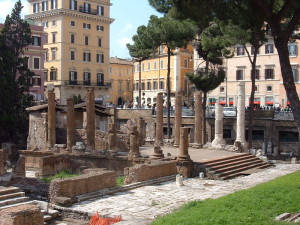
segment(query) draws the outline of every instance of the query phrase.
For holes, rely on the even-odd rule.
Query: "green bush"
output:
[[[124,184],[125,176],[120,176],[116,178],[117,186],[123,186]]]
[[[71,177],[78,176],[78,174],[73,174],[69,171],[68,170],[64,170],[54,175],[55,176],[41,178],[42,181],[48,183],[52,182],[50,181],[57,178],[66,178]]]

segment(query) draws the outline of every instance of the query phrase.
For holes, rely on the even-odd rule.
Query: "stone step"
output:
[[[209,173],[225,173],[227,171],[233,171],[238,168],[243,168],[251,165],[255,165],[260,166],[262,162],[258,160],[259,161],[250,161],[241,163],[237,163],[231,166],[226,166],[219,168],[215,168],[213,167],[208,169],[210,170]]]
[[[251,155],[247,154],[248,155],[245,155],[233,158],[223,158],[215,161],[211,163],[205,163],[205,166],[208,167],[216,166],[226,164],[226,163],[237,162],[241,160],[244,160],[249,159],[251,160],[257,157]]]
[[[240,164],[256,162],[260,162],[261,160],[257,158],[248,158],[246,159],[245,159],[237,161],[232,162],[219,165],[214,166],[210,166],[209,169],[218,170],[223,168],[228,167],[234,166]]]
[[[25,192],[17,192],[13,193],[5,194],[0,195],[0,201],[13,198],[21,197],[25,196]]]
[[[10,205],[19,203],[29,201],[29,198],[27,197],[16,197],[18,198],[13,198],[0,201],[0,207]]]
[[[34,202],[32,201],[25,201],[23,202],[17,203],[8,205],[0,206],[0,210],[3,209],[11,207],[15,207],[20,205],[29,204],[34,204]]]
[[[16,192],[20,192],[21,190],[17,187],[8,187],[6,188],[0,188],[0,196],[3,195],[14,193]]]
[[[216,162],[218,162],[226,160],[234,159],[246,156],[250,156],[249,155],[248,153],[239,153],[239,154],[232,156],[221,158],[210,160],[203,161],[200,163],[207,164],[205,165],[210,164]]]

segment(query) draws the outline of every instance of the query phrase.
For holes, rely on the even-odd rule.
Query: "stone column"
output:
[[[53,148],[56,142],[56,107],[55,98],[55,94],[53,90],[49,91],[48,92],[48,146],[49,148]]]
[[[131,127],[130,134],[130,146],[129,157],[133,158],[140,157],[140,155],[138,141],[139,140],[138,136],[137,125],[136,127],[135,125]]]
[[[222,148],[221,144],[222,145],[226,143],[223,137],[223,107],[218,104],[216,104],[215,113],[215,136],[213,141],[212,142],[212,147],[218,148]]]
[[[67,150],[69,150],[70,151],[75,144],[75,114],[74,105],[74,101],[71,97],[70,99],[67,99]]]
[[[114,123],[109,123],[108,126],[108,149],[112,155],[115,155],[117,153],[116,146],[116,124]]]
[[[152,159],[160,159],[164,158],[164,155],[162,150],[160,146],[155,146],[154,149],[154,153],[152,157]]]
[[[181,127],[180,130],[180,142],[179,153],[176,164],[178,173],[186,177],[191,177],[192,174],[193,162],[190,158],[188,151],[189,143],[188,132],[189,134],[189,128],[185,127]]]
[[[180,129],[182,125],[182,95],[181,91],[177,91],[179,92],[176,92],[175,101],[175,124],[174,147],[179,147],[180,143]]]
[[[199,148],[202,146],[203,142],[203,138],[202,123],[202,92],[198,91],[194,93],[195,106],[194,104],[195,114],[195,120],[194,137],[194,147]]]
[[[140,146],[144,145],[145,141],[145,120],[141,117],[139,117],[138,120],[138,125],[139,141],[139,146]]]
[[[94,90],[93,88],[89,88],[87,94],[87,104],[86,108],[87,116],[87,126],[86,130],[87,136],[87,150],[92,151],[90,150],[95,150],[95,115]]]
[[[239,145],[240,142],[241,146],[244,150],[245,151],[247,150],[247,146],[245,138],[245,84],[244,82],[240,82],[238,86],[238,93],[237,112],[237,131],[236,136],[235,145]]]
[[[162,93],[158,93],[156,103],[156,137],[155,143],[159,146],[163,145],[163,95]]]

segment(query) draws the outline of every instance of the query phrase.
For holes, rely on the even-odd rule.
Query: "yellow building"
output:
[[[115,57],[111,57],[110,60],[110,71],[109,71],[111,86],[109,93],[110,97],[108,98],[107,102],[111,102],[115,105],[120,106],[118,105],[122,105],[127,102],[132,102],[133,98],[133,78],[134,66],[133,61],[122,59]]]
[[[49,84],[53,84],[57,99],[59,99],[61,104],[66,104],[66,99],[75,95],[80,95],[83,99],[86,95],[86,88],[95,87],[95,98],[101,98],[106,95],[110,86],[109,79],[109,42],[110,24],[114,21],[110,17],[110,0],[27,0],[30,4],[30,15],[25,17],[34,20],[37,25],[42,25],[48,37],[44,42],[44,46],[46,50],[45,69],[45,87]]]
[[[149,59],[142,61],[140,69],[139,67],[139,63],[135,61],[134,86],[134,93],[133,91],[134,102],[137,106],[138,102],[139,89],[138,91],[139,83],[139,71],[141,68],[141,80],[142,100],[141,102],[142,106],[151,106],[156,103],[156,99],[158,92],[164,92],[166,97],[167,89],[167,69],[168,63],[167,48],[160,46],[160,54]],[[178,48],[174,50],[171,56],[170,67],[171,68],[170,73],[171,101],[171,106],[175,104],[174,100],[175,92],[178,91],[183,91],[184,95],[184,103],[188,105],[192,102],[192,97],[189,82],[185,75],[188,72],[193,72],[193,48],[190,44],[187,48]]]

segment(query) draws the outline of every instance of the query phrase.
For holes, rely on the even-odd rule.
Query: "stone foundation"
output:
[[[42,214],[40,210],[37,205],[31,204],[26,204],[18,206],[14,207],[10,207],[5,209],[0,210],[0,225],[43,225],[43,218]]]
[[[175,161],[151,161],[151,163],[145,164],[140,164],[133,166],[135,167],[126,168],[124,169],[124,173],[126,177],[124,182],[125,184],[129,184],[143,181],[172,175],[177,174],[176,163]]]
[[[43,176],[42,177],[54,175],[59,172],[65,170],[69,170],[70,172],[72,168],[71,165],[71,161],[69,156],[67,155],[59,155],[55,156],[48,156],[44,157],[39,160],[39,167],[41,170],[39,174],[39,176]]]

